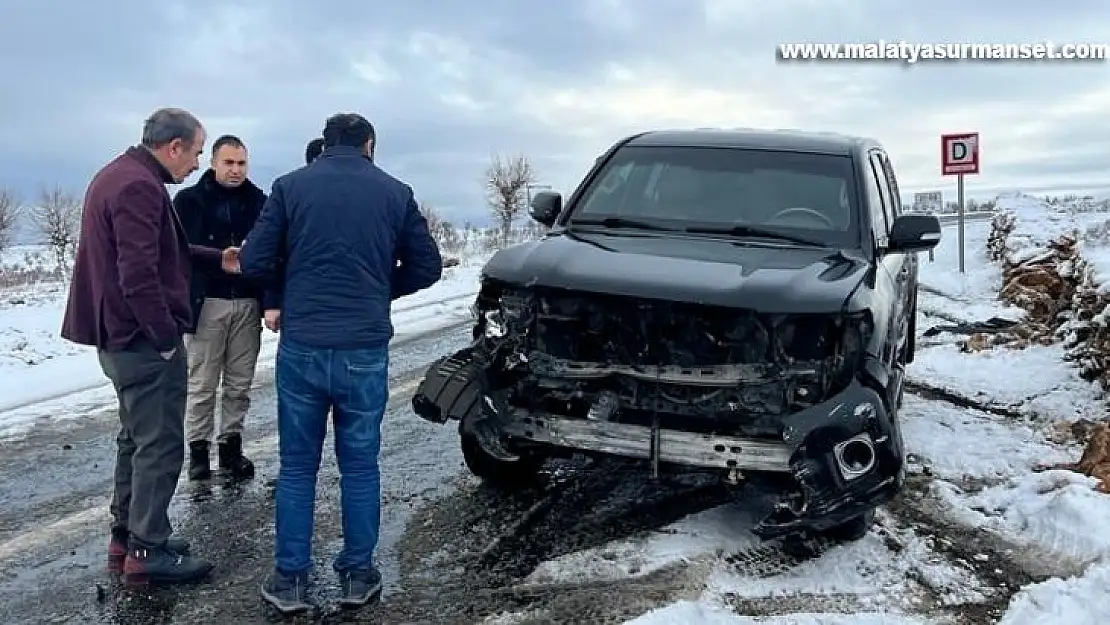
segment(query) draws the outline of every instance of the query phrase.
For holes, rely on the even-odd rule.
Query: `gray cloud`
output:
[[[414,0],[404,3],[333,2],[314,6],[291,0],[76,3],[42,0],[6,6],[0,28],[0,137],[0,183],[31,196],[40,185],[58,183],[79,193],[98,166],[138,138],[142,118],[161,105],[185,106],[203,118],[212,137],[228,131],[242,136],[251,148],[254,176],[261,185],[302,162],[304,143],[319,133],[326,116],[341,110],[361,111],[379,126],[379,163],[412,184],[420,196],[458,221],[486,219],[481,178],[492,153],[527,153],[545,181],[568,192],[599,152],[625,133],[657,126],[789,126],[868,134],[886,143],[902,173],[903,191],[952,187],[939,173],[939,133],[974,129],[984,133],[984,174],[969,181],[971,188],[1104,183],[1110,179],[1100,166],[1110,158],[1110,133],[1102,119],[1110,103],[1105,63],[921,63],[911,68],[897,62],[775,63],[775,47],[781,43],[873,41],[1031,43],[1100,42],[1110,5],[1094,0],[1053,3],[1025,0],[971,3],[943,0],[910,8],[904,1],[844,2],[785,0],[775,3],[730,0],[573,0],[562,3],[524,3],[507,0],[455,3]]]

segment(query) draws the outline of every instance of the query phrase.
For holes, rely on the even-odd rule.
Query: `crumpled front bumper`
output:
[[[895,416],[888,411],[880,394],[857,380],[826,402],[784,418],[783,440],[792,447],[790,472],[798,484],[798,492],[784,494],[773,512],[752,530],[759,536],[767,538],[828,530],[892,499],[901,489],[905,480],[903,441]]]
[[[826,402],[784,417],[782,440],[701,434],[629,424],[568,418],[558,415],[516,411],[504,425],[503,434],[517,441],[703,468],[788,474],[797,482],[797,488],[784,494],[773,512],[753,529],[755,533],[765,538],[822,531],[841,524],[894,497],[904,482],[903,447],[898,427],[878,392],[856,380]],[[464,351],[434,363],[412,399],[415,412],[423,418],[438,423],[461,418],[481,403],[478,379],[482,372]]]

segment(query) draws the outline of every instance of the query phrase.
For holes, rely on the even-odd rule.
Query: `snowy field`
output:
[[[94,350],[65,341],[59,337],[66,295],[65,284],[54,279],[0,290],[0,439],[24,433],[46,414],[57,420],[88,414],[92,407],[113,403],[114,395],[99,366]],[[397,300],[393,304],[394,340],[434,331],[466,320],[478,286],[478,276],[486,254],[477,253],[458,266],[445,269],[442,280],[429,289]],[[32,271],[42,275],[52,275],[54,265],[45,249],[25,246],[10,249],[0,261],[6,270]],[[279,335],[264,329],[259,365],[260,380],[272,369]]]
[[[1060,426],[1082,418],[1101,419],[1106,406],[1097,387],[1080,379],[1058,345],[961,351],[962,334],[944,331],[923,337],[931,328],[998,317],[1020,320],[1024,313],[999,301],[1001,270],[987,261],[985,250],[990,221],[967,224],[967,274],[958,273],[955,226],[947,226],[933,262],[921,254],[917,357],[907,372],[911,391],[900,413],[911,462],[907,496],[881,511],[874,529],[858,542],[831,546],[814,558],[795,562],[776,556],[750,532],[767,500],[716,507],[647,533],[540,563],[527,582],[538,585],[628,580],[678,566],[686,566],[681,600],[627,622],[636,625],[881,625],[991,623],[1006,625],[1104,625],[1110,622],[1110,533],[1091,531],[1110,518],[1110,496],[1094,491],[1095,480],[1054,466],[1077,461],[1082,449],[1058,434]],[[0,436],[18,436],[46,413],[56,420],[88,412],[82,405],[112,402],[94,355],[58,339],[64,286],[48,279],[35,288],[13,287],[0,291]],[[467,319],[482,258],[476,256],[446,275],[433,289],[395,302],[394,317],[398,338],[452,325]],[[39,263],[44,276],[52,271],[37,249],[16,249],[5,256],[6,265]],[[538,622],[543,614],[502,614],[486,623]],[[261,368],[272,367],[276,336],[266,331]],[[1023,208],[1027,219],[1039,218],[1035,202]],[[1044,228],[1063,227],[1047,219]]]

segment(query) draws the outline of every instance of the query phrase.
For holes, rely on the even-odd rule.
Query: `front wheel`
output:
[[[518,490],[537,485],[539,481],[539,473],[544,463],[544,457],[527,451],[516,460],[507,461],[492,457],[484,451],[474,434],[462,433],[459,438],[464,461],[471,473],[493,487],[504,490]]]
[[[874,509],[870,509],[864,513],[845,522],[822,532],[825,537],[837,542],[854,542],[864,537],[874,523],[876,515]]]

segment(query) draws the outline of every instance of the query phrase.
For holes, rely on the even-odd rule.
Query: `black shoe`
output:
[[[380,596],[382,588],[382,577],[378,569],[373,568],[363,571],[344,571],[340,573],[341,590],[340,605],[347,608],[355,608],[363,606]]]
[[[254,464],[242,454],[242,439],[240,434],[231,434],[218,444],[219,468],[234,479],[248,479],[254,476]]]
[[[190,480],[205,480],[211,478],[210,457],[209,453],[210,445],[209,441],[195,441],[189,443],[190,453],[190,462],[188,474]]]
[[[307,593],[308,577],[307,573],[293,575],[287,574],[275,568],[271,574],[263,583],[261,587],[261,596],[268,603],[283,614],[290,614],[308,611],[312,606],[307,602]]]
[[[170,550],[166,547],[150,548],[139,546],[132,546],[128,551],[123,568],[122,582],[129,586],[145,586],[149,584],[181,584],[197,581],[207,576],[214,567],[212,563],[194,556],[181,554]]]
[[[113,529],[109,546],[109,572],[116,574],[122,573],[125,565],[126,557],[128,553],[129,533],[124,529]],[[172,537],[167,540],[165,545],[166,549],[178,555],[190,555],[191,547],[187,540]]]

